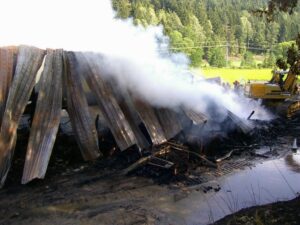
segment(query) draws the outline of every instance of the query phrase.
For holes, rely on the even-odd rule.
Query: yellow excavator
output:
[[[274,71],[272,79],[268,82],[249,81],[249,82],[245,84],[245,92],[244,92],[246,96],[255,99],[261,99],[264,105],[271,107],[276,110],[278,114],[290,118],[296,114],[300,109],[300,97],[298,89],[298,76],[292,70],[287,71]]]
[[[277,59],[276,64],[281,70],[279,71],[274,71],[272,79],[268,82],[261,82],[249,81],[245,86],[245,95],[251,98],[257,99],[261,99],[264,104],[268,106],[272,107],[276,110],[278,114],[290,118],[300,111],[300,100],[298,80],[298,75],[300,75],[300,33],[299,33],[294,44],[289,47],[286,53],[286,59],[281,58]],[[286,69],[289,67],[289,70]]]

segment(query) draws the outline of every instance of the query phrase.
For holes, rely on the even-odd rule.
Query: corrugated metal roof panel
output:
[[[97,130],[96,131],[95,123],[92,119],[88,106],[87,99],[86,99],[82,84],[82,79],[78,70],[78,63],[74,53],[72,52],[65,53],[64,56],[65,60],[65,64],[66,70],[64,76],[64,81],[66,89],[67,97],[67,109],[75,136],[83,157],[86,160],[93,160],[99,157],[102,154],[99,150]]]
[[[106,82],[101,75],[101,56],[93,54],[91,56],[87,53],[77,53],[76,56],[81,67],[81,71],[87,82],[90,88],[94,94],[105,119],[118,145],[121,150],[125,150],[134,145],[137,144],[136,138],[122,110],[119,105],[113,92],[110,83]]]
[[[145,102],[137,99],[133,99],[134,106],[135,108],[143,122],[147,130],[154,145],[158,145],[163,143],[167,141],[164,132],[158,119],[155,113],[155,112],[154,108]]]
[[[1,127],[0,136],[0,187],[4,184],[8,172],[10,167],[16,141],[17,135],[16,131],[17,131],[18,124],[27,104],[34,86],[37,72],[41,65],[44,57],[45,51],[40,49],[26,46],[20,46],[17,61],[16,69],[12,84],[10,88],[2,123]]]
[[[196,112],[192,110],[188,109],[185,109],[183,110],[187,117],[191,119],[195,125],[200,125],[206,123],[208,119],[208,117],[202,113]]]
[[[183,129],[179,119],[179,115],[173,110],[165,108],[158,108],[154,110],[158,118],[164,132],[166,139],[170,139],[173,138],[183,130],[181,129]]]
[[[11,85],[15,68],[17,53],[18,49],[15,47],[7,47],[3,48],[0,48],[0,128],[1,126],[2,120],[8,95],[9,89]]]
[[[50,158],[58,129],[60,121],[62,102],[62,86],[63,64],[62,56],[63,52],[62,50],[47,50],[47,55],[45,60],[44,69],[40,79],[40,86],[35,111],[30,133],[25,163],[22,180],[22,183],[26,183],[36,178],[44,178]]]

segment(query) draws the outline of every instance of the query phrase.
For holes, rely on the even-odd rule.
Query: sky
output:
[[[109,1],[105,0],[50,0],[0,0],[0,7],[1,11],[0,16],[0,46],[11,45],[18,45],[22,44],[31,45],[42,48],[63,48],[69,50],[84,50],[95,51],[99,50],[101,46],[97,47],[96,43],[101,43],[114,40],[108,40],[103,36],[103,32],[114,32],[110,28],[110,23],[106,23],[114,16]]]
[[[106,60],[102,62],[103,74],[116,78],[120,86],[133,92],[144,100],[155,106],[161,106],[174,108],[184,106],[199,111],[204,112],[211,108],[228,109],[245,119],[253,110],[259,108],[259,104],[255,102],[250,104],[247,100],[238,98],[234,93],[225,93],[223,89],[217,85],[205,82],[197,84],[192,84],[186,79],[189,66],[189,60],[185,55],[171,53],[163,56],[159,50],[158,39],[168,42],[168,38],[163,35],[162,26],[145,28],[133,26],[131,18],[125,21],[116,19],[109,0],[0,0],[0,46],[17,45],[29,45],[41,48],[61,48],[72,51],[89,51],[101,53],[106,56]],[[263,114],[267,114],[262,110]]]

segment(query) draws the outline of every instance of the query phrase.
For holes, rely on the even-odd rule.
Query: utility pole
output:
[[[226,26],[226,67],[228,67],[229,63],[229,52],[230,42],[229,44],[230,36],[230,28],[228,24],[226,24],[225,28]]]
[[[249,47],[249,28],[247,25],[247,40],[246,53],[248,51]]]

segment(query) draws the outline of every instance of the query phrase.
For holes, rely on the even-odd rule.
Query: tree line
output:
[[[249,1],[241,0],[134,0],[112,0],[113,6],[117,13],[117,17],[124,19],[128,18],[132,18],[135,25],[140,25],[146,27],[152,25],[162,25],[164,29],[164,33],[170,37],[170,50],[174,52],[183,52],[190,58],[192,66],[199,66],[204,59],[212,66],[222,67],[228,65],[228,58],[234,56],[241,57],[242,61],[241,65],[245,67],[251,67],[256,66],[252,56],[258,54],[266,56],[262,66],[269,67],[275,64],[276,58],[285,54],[284,51],[294,42],[292,42],[300,31],[300,25],[299,21],[300,11],[300,7],[294,4],[289,9],[287,5],[282,5],[280,2],[284,3],[289,1],[271,0],[253,0]],[[293,14],[285,13],[288,9],[293,10]],[[273,10],[271,15],[266,9]],[[274,12],[277,6],[280,11]],[[268,19],[272,14],[272,20]]]

